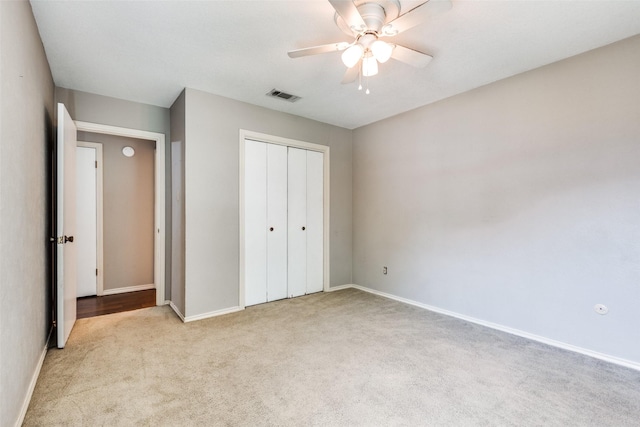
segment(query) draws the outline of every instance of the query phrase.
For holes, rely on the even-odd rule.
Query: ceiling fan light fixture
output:
[[[378,74],[378,66],[376,58],[370,54],[368,54],[363,58],[362,65],[362,75],[366,77],[373,76]]]
[[[395,46],[380,40],[375,40],[377,41],[373,42],[370,48],[373,55],[378,62],[384,63],[390,59],[393,49]]]
[[[360,44],[355,44],[346,49],[342,54],[342,60],[345,65],[349,68],[351,68],[357,64],[361,58],[364,52],[364,50]]]

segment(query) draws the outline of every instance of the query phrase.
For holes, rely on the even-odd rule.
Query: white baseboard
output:
[[[183,322],[185,322],[185,318],[184,316],[178,308],[173,302],[174,301],[169,301],[169,305],[182,321]]]
[[[232,313],[244,310],[244,307],[232,307],[201,314],[192,316],[184,316],[180,311],[176,305],[172,301],[168,304],[184,323],[190,322],[223,315]]]
[[[169,307],[177,314],[180,319],[184,324],[184,314],[181,313],[179,308],[172,302],[174,301],[169,301]]]
[[[233,313],[244,310],[244,307],[236,306],[237,307],[232,307],[214,311],[197,315],[192,316],[188,316],[184,318],[184,323],[193,321],[200,320],[223,315]]]
[[[356,287],[356,285],[352,284],[346,284],[344,285],[340,285],[331,287],[327,289],[327,292],[339,291],[340,290],[352,288]]]
[[[16,427],[20,427],[23,423],[39,376],[42,367],[48,350],[46,343],[41,354],[31,380],[20,411],[19,416],[15,424]]]
[[[345,289],[350,287],[380,296],[422,308],[430,311],[449,316],[518,336],[559,348],[588,356],[611,363],[640,371],[640,363],[579,347],[566,343],[505,326],[475,318],[415,301],[354,284],[341,286],[331,290]]]
[[[145,285],[140,285],[125,287],[120,288],[108,289],[103,290],[103,296],[107,295],[111,295],[115,294],[132,292],[152,289],[156,289],[154,284],[147,284]]]

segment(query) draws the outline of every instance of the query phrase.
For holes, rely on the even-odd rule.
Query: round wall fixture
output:
[[[127,146],[122,149],[122,151],[123,155],[127,157],[133,157],[135,153],[135,151],[132,147],[128,146]]]

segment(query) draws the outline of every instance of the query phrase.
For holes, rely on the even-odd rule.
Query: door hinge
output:
[[[99,162],[95,161],[95,166],[96,170],[98,167],[98,163]]]
[[[94,270],[96,271],[96,276],[98,276],[98,269]]]

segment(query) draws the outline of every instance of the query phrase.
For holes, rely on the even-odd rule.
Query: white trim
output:
[[[243,311],[245,307],[232,307],[192,316],[185,317],[180,311],[178,307],[170,300],[169,305],[177,315],[181,319],[183,323],[186,323],[194,321],[201,320],[208,318],[215,317],[232,313]]]
[[[185,318],[178,308],[173,302],[174,301],[169,301],[169,305],[172,309],[178,316],[182,321],[183,322],[185,322]]]
[[[45,359],[48,349],[46,345],[45,345],[42,352],[40,356],[35,370],[33,374],[26,394],[17,420],[14,426],[19,427],[23,424],[33,393]]]
[[[245,231],[244,202],[245,184],[244,180],[245,164],[245,139],[309,150],[323,153],[323,198],[323,229],[323,249],[324,253],[323,284],[323,291],[330,291],[330,147],[328,146],[291,139],[240,129],[239,134],[239,280],[239,308],[245,308],[245,261],[244,257],[245,249]]]
[[[156,148],[155,153],[155,192],[154,197],[155,201],[154,216],[155,225],[154,242],[154,282],[156,290],[156,305],[163,305],[165,300],[165,225],[165,135],[160,133],[126,128],[80,121],[75,121],[76,126],[78,131],[81,131],[129,137],[155,141]]]
[[[235,306],[237,307],[232,307],[224,309],[217,310],[210,312],[192,316],[183,317],[183,321],[185,323],[209,318],[228,314],[243,311],[245,307]]]
[[[77,147],[84,147],[96,149],[96,159],[97,163],[96,174],[96,267],[98,271],[96,279],[96,296],[102,296],[104,291],[104,235],[103,220],[104,216],[103,203],[104,194],[103,177],[103,144],[84,141],[77,141]]]
[[[324,290],[327,292],[331,292],[338,291],[342,290],[356,287],[356,285],[352,284],[347,284],[343,285],[335,286],[328,288],[330,289]]]
[[[146,284],[144,285],[138,285],[126,287],[116,288],[110,289],[106,289],[102,292],[104,296],[124,293],[140,291],[153,289],[157,287],[153,284]],[[156,304],[159,305],[164,305],[162,304]],[[164,302],[164,297],[163,300]]]
[[[340,289],[353,288],[411,305],[444,315],[456,318],[521,337],[566,350],[581,354],[621,366],[640,371],[640,363],[598,352],[530,333],[498,324],[471,317],[447,310],[390,294],[354,284],[341,286]]]

